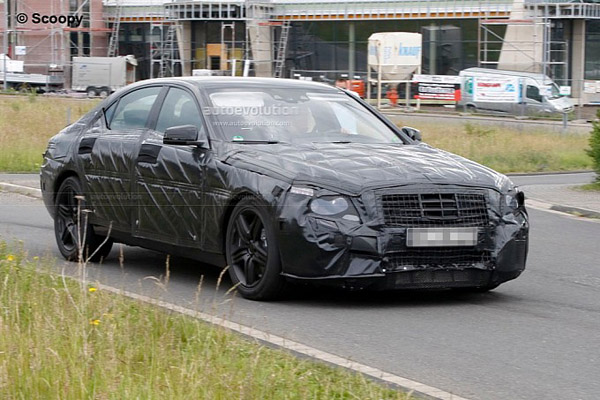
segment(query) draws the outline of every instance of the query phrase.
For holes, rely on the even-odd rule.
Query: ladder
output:
[[[115,12],[115,16],[113,20],[112,29],[109,43],[107,57],[113,57],[117,56],[118,49],[119,43],[119,37],[120,23],[122,11],[122,8],[120,0],[117,0]]]
[[[275,72],[274,76],[277,78],[282,78],[286,57],[286,51],[289,33],[291,27],[290,20],[283,21],[280,38],[278,45],[277,52],[277,56],[275,64]]]
[[[176,32],[176,28],[174,24],[170,24],[167,29],[167,33],[166,38],[162,51],[161,57],[162,61],[161,64],[160,77],[165,77],[174,75],[173,67],[175,39]]]

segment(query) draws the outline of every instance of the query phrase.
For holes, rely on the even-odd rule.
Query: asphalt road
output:
[[[165,288],[149,276],[159,278],[165,274],[165,256],[153,251],[123,246],[124,264],[119,265],[117,245],[104,265],[92,265],[89,270],[90,278],[130,291],[153,295],[174,303],[215,313],[241,323],[266,331],[472,399],[598,399],[600,385],[600,223],[535,210],[531,210],[532,229],[528,268],[521,277],[487,294],[423,293],[355,293],[297,288],[283,301],[268,303],[251,302],[225,293],[230,284],[226,278],[219,290],[215,290],[219,269],[182,259],[170,259],[170,279]],[[54,242],[52,222],[40,200],[14,194],[0,193],[0,236],[9,240],[22,240],[30,255],[59,255]],[[518,177],[513,179],[523,185],[546,179],[558,184],[569,177]],[[58,260],[55,268],[74,272],[73,265]]]

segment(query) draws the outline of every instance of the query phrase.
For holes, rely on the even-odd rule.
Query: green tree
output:
[[[593,128],[589,139],[590,149],[587,150],[588,155],[592,158],[593,162],[594,168],[597,174],[596,182],[600,182],[600,108],[596,114],[599,119],[593,122]]]

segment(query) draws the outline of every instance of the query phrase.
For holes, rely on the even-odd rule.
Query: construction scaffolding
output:
[[[574,73],[568,59],[576,49],[570,48],[573,38],[560,35],[562,20],[600,19],[600,3],[567,2],[556,0],[434,0],[417,2],[410,0],[384,0],[378,1],[356,0],[172,0],[13,0],[9,12],[12,19],[19,12],[32,13],[41,9],[48,14],[71,14],[83,18],[82,26],[70,27],[57,24],[41,27],[33,25],[18,25],[11,20],[3,32],[9,36],[10,49],[26,45],[28,54],[14,59],[26,60],[26,67],[40,66],[45,71],[49,64],[69,67],[72,55],[112,56],[132,54],[140,61],[139,78],[188,75],[196,68],[216,70],[221,74],[243,74],[252,63],[252,75],[286,77],[290,69],[324,69],[317,63],[314,37],[304,32],[302,22],[319,21],[346,21],[470,19],[478,22],[477,55],[475,61],[483,68],[505,68],[511,59],[520,59],[518,69],[544,72],[560,82]],[[213,34],[198,39],[199,25],[210,24]],[[348,52],[355,53],[353,26],[348,32]],[[354,58],[348,57],[348,74],[353,75]],[[531,35],[509,33],[527,30]],[[336,61],[332,69],[340,69]],[[37,52],[43,46],[46,53]]]
[[[516,16],[525,18],[519,19],[479,19],[479,34],[478,66],[485,68],[506,69],[511,69],[531,72],[544,73],[560,83],[568,81],[569,71],[569,42],[556,34],[556,24],[553,20],[548,7],[533,7]]]

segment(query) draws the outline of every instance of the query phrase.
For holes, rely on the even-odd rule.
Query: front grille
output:
[[[388,255],[387,257],[386,268],[391,271],[396,271],[420,269],[462,269],[475,266],[486,267],[491,263],[491,255],[489,251],[483,251],[470,248],[412,248],[405,251]]]
[[[431,270],[400,272],[395,274],[395,286],[398,288],[414,288],[429,289],[459,287],[483,287],[489,284],[491,276],[491,271],[472,269],[467,269],[463,270]]]
[[[489,221],[486,198],[483,194],[477,193],[423,193],[419,194],[381,194],[380,202],[386,226],[394,227],[443,226],[460,226],[483,227],[487,226]]]

